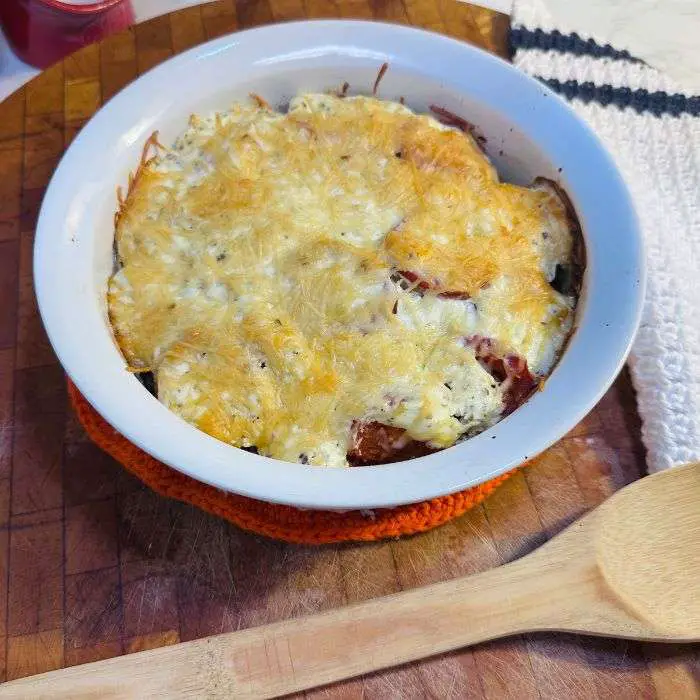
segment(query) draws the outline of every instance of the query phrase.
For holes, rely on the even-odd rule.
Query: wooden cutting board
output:
[[[506,56],[508,18],[451,0],[226,0],[160,17],[84,50],[52,68],[0,105],[0,679],[12,679],[42,671],[296,616],[493,567],[531,550],[622,486],[644,474],[644,456],[632,389],[625,371],[590,416],[526,470],[512,478],[479,508],[432,533],[380,544],[309,547],[286,545],[246,534],[191,507],[162,499],[143,487],[89,442],[68,409],[63,375],[43,333],[34,298],[31,271],[32,242],[38,206],[55,165],[71,139],[99,105],[142,72],[178,52],[220,34],[274,20],[324,16],[366,17],[409,23],[452,35]],[[308,693],[309,697],[348,698],[613,698],[695,698],[700,680],[700,649],[691,647],[659,646],[558,635],[526,635]]]

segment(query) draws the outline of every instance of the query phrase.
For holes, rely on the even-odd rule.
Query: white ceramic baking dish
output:
[[[41,210],[36,237],[34,265],[40,311],[54,349],[70,377],[95,408],[120,432],[159,460],[199,480],[233,492],[272,502],[328,509],[370,508],[415,502],[464,489],[503,472],[538,454],[566,433],[592,408],[622,367],[639,320],[644,288],[643,251],[636,217],[625,184],[599,140],[560,98],[504,61],[471,46],[433,33],[387,24],[344,21],[313,21],[268,26],[223,37],[184,53],[142,76],[103,107],[72,143],[52,179]],[[369,92],[382,62],[390,65],[381,85],[381,96],[390,100],[404,96],[408,105],[421,112],[436,103],[473,122],[487,139],[487,149],[503,178],[525,184],[542,175],[558,181],[572,198],[584,232],[587,266],[575,331],[563,357],[544,387],[516,412],[482,434],[431,456],[382,466],[340,469],[320,468],[282,462],[242,451],[202,433],[166,409],[129,373],[112,336],[106,315],[105,286],[113,264],[113,215],[117,205],[115,191],[138,162],[143,143],[154,129],[167,144],[184,128],[189,115],[224,108],[254,91],[277,105],[301,90],[327,90],[348,81],[355,92]]]

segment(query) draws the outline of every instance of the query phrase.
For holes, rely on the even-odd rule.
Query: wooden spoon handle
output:
[[[581,574],[560,568],[544,576],[547,563],[528,563],[530,556],[509,565],[468,577],[373,600],[317,615],[208,638],[43,674],[0,686],[1,698],[148,697],[152,695],[172,697],[273,697],[321,685],[521,631],[550,627],[552,610],[561,609]]]

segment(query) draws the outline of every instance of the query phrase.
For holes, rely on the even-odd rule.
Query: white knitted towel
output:
[[[648,283],[642,323],[630,357],[631,374],[636,389],[649,470],[653,472],[700,458],[700,96],[692,96],[664,75],[624,52],[589,37],[558,31],[542,0],[515,0],[511,36],[514,64],[541,80],[570,101],[575,111],[593,127],[614,157],[631,190],[640,218],[647,251]]]

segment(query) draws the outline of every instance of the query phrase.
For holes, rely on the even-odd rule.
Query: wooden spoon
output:
[[[308,617],[212,637],[43,674],[0,686],[1,698],[151,697],[272,697],[306,689],[504,636],[531,631],[552,630],[657,641],[688,642],[700,640],[700,463],[660,473],[631,484],[530,555],[500,568]]]

